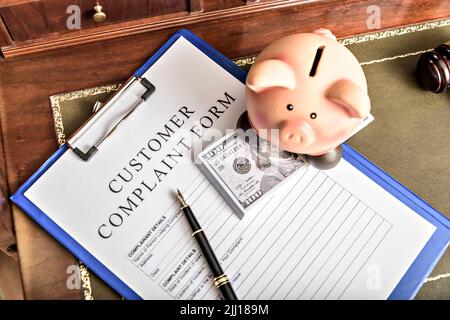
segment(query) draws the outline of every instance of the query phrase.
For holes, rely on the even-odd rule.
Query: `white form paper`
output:
[[[320,171],[310,167],[305,168],[241,220],[232,213],[220,196],[194,165],[196,136],[209,134],[211,130],[201,131],[202,127],[212,126],[223,131],[234,128],[237,119],[244,110],[244,85],[181,37],[143,76],[156,85],[156,92],[119,127],[88,163],[81,160],[69,150],[24,194],[29,199],[140,296],[147,299],[214,299],[219,297],[207,265],[175,200],[173,191],[178,188],[182,191],[206,233],[224,269],[231,279],[239,299],[386,299],[434,232],[435,227],[407,207],[344,160],[333,170]]]

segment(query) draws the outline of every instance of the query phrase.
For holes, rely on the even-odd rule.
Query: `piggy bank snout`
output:
[[[280,143],[291,146],[305,147],[313,143],[315,138],[315,134],[313,129],[307,122],[297,123],[288,121],[284,123],[280,126]]]

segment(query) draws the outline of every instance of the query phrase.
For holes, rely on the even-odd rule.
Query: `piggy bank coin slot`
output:
[[[317,49],[316,53],[311,70],[309,75],[310,77],[314,77],[317,71],[318,66],[322,55],[324,50],[325,46],[321,46]]]

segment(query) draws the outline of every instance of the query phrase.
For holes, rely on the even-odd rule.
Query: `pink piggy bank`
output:
[[[358,125],[370,113],[370,103],[365,76],[359,62],[349,50],[338,42],[332,33],[326,29],[320,29],[310,33],[304,33],[287,36],[275,42],[263,50],[249,71],[246,83],[246,103],[249,125],[259,133],[265,128],[270,141],[270,130],[278,129],[279,147],[286,151],[305,155],[311,164],[321,169],[327,169],[335,166],[340,160],[342,153],[341,143],[347,139]]]

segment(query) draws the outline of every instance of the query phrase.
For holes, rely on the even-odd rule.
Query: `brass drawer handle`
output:
[[[105,20],[106,18],[106,14],[103,12],[102,11],[103,7],[97,2],[97,3],[93,8],[95,12],[93,16],[94,21],[97,22],[101,22]]]

